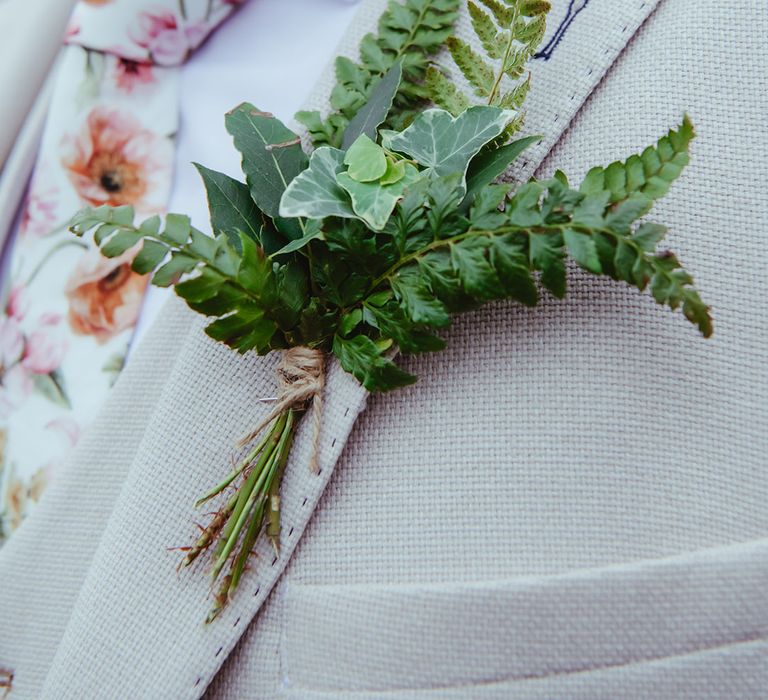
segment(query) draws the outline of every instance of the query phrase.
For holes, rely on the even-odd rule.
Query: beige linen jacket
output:
[[[652,215],[671,227],[670,240],[715,311],[716,334],[705,342],[688,323],[631,289],[573,269],[567,301],[545,300],[536,311],[501,302],[460,318],[448,333],[448,351],[403,361],[420,383],[390,395],[370,397],[333,363],[329,371],[318,476],[307,470],[310,435],[302,428],[284,483],[283,548],[278,558],[264,542],[233,603],[214,624],[203,626],[209,590],[201,569],[176,575],[177,555],[165,550],[192,537],[191,503],[223,468],[232,445],[266,410],[256,399],[273,394],[275,357],[239,356],[205,337],[201,320],[176,300],[170,302],[114,388],[108,405],[33,514],[0,552],[0,666],[15,671],[11,698],[285,698],[291,700],[563,699],[757,700],[768,693],[768,405],[768,311],[766,307],[766,83],[768,14],[759,0],[555,0],[549,37],[568,12],[576,15],[547,59],[535,60],[526,130],[547,135],[511,175],[518,179],[562,169],[576,182],[589,167],[637,152],[690,112],[698,131],[690,167]],[[354,55],[357,39],[371,28],[383,2],[365,1],[341,51]],[[331,83],[328,75],[313,99],[321,105]]]

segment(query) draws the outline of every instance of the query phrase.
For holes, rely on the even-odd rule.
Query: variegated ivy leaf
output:
[[[306,217],[319,219],[329,216],[351,218],[355,217],[349,197],[336,181],[336,177],[343,169],[344,151],[330,147],[320,147],[312,154],[308,168],[291,181],[281,199],[279,212],[282,217]]]
[[[403,194],[406,187],[419,179],[420,173],[412,164],[405,164],[403,177],[391,184],[384,185],[379,182],[359,182],[355,180],[346,172],[339,172],[336,177],[338,184],[350,195],[354,213],[373,230],[378,231],[383,229],[394,209],[398,200]]]
[[[457,173],[461,174],[461,187],[465,187],[466,172],[470,160],[488,143],[499,136],[516,112],[489,106],[476,106],[468,109],[455,118],[447,111],[440,109],[430,109],[423,112],[403,132],[382,131],[382,143],[385,148],[408,155],[427,168],[428,172],[441,176]]]

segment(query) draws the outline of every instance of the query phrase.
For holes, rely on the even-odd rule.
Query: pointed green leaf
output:
[[[404,310],[408,317],[413,323],[436,327],[444,327],[450,324],[450,318],[444,304],[435,297],[424,278],[418,271],[408,268],[399,271],[391,280],[392,287]]]
[[[507,295],[527,306],[535,306],[538,301],[538,292],[528,266],[525,236],[521,234],[510,233],[501,236],[497,235],[492,237],[492,245],[490,251],[490,258]]]
[[[416,378],[400,369],[390,360],[384,356],[384,350],[372,339],[363,335],[358,335],[351,338],[344,338],[337,334],[333,341],[333,352],[344,369],[357,378],[364,387],[370,391],[386,391],[413,383]]]
[[[502,285],[489,259],[489,251],[490,241],[484,237],[471,237],[451,246],[451,258],[453,266],[465,291],[474,298],[480,300],[488,300],[502,297],[504,294]]]
[[[529,253],[532,266],[541,272],[541,283],[557,298],[564,298],[566,290],[566,275],[564,261],[564,252],[562,246],[562,237],[555,233],[543,233],[539,234],[531,234],[529,240]]]
[[[312,226],[302,238],[291,241],[282,248],[271,254],[270,258],[294,252],[303,248],[313,240],[320,239],[321,241],[324,237],[322,229],[318,226]]]
[[[467,193],[462,206],[467,206],[472,200],[478,191],[504,173],[512,162],[534,143],[540,140],[540,136],[529,136],[515,141],[499,148],[480,154],[473,158],[469,165],[466,181],[467,185]]]
[[[235,145],[243,156],[242,166],[253,199],[259,208],[269,216],[278,217],[281,198],[288,185],[307,167],[308,160],[302,149],[299,137],[271,114],[259,110],[251,104],[243,103],[227,114],[225,120],[227,130],[233,137]]]
[[[169,249],[165,244],[155,241],[146,238],[143,243],[142,248],[132,262],[132,267],[133,271],[139,274],[147,274],[153,271],[165,258],[168,253]]]
[[[602,268],[595,243],[591,235],[570,229],[565,229],[563,233],[563,238],[569,253],[576,263],[585,269],[595,274],[602,274]]]
[[[397,61],[371,91],[367,102],[357,113],[350,122],[344,133],[342,148],[347,151],[361,134],[365,134],[371,139],[375,141],[378,127],[385,121],[390,110],[402,78],[402,61]]]
[[[206,189],[212,229],[215,235],[223,232],[232,242],[239,241],[238,232],[243,232],[260,242],[263,223],[263,217],[251,196],[248,186],[222,173],[207,168],[197,163],[193,163],[200,175]]]

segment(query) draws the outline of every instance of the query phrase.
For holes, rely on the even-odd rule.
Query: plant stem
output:
[[[267,444],[258,461],[244,483],[239,489],[237,503],[223,531],[217,547],[217,560],[213,570],[213,579],[217,578],[236,542],[241,531],[250,507],[255,499],[256,492],[268,475],[268,468],[280,438],[286,419],[285,415],[281,415],[269,432],[269,438]]]
[[[196,508],[203,504],[218,494],[231,484],[234,479],[252,462],[264,448],[271,434],[267,432],[260,442],[253,449],[224,480],[210,490],[203,496],[194,503]]]
[[[294,416],[298,413],[292,409],[289,414],[289,419],[284,436],[284,440],[278,448],[279,452],[278,465],[276,477],[272,482],[269,489],[268,514],[269,520],[267,530],[267,535],[270,539],[277,555],[279,555],[280,541],[280,487],[294,438]]]
[[[29,275],[25,284],[29,286],[40,272],[45,265],[51,258],[54,254],[60,250],[73,245],[83,249],[88,250],[88,245],[80,241],[68,239],[61,241],[50,249],[47,254],[43,257]]]
[[[515,5],[513,18],[510,27],[510,34],[502,61],[497,75],[489,96],[487,104],[492,105],[501,83],[507,65],[514,41],[514,27],[518,17],[519,11],[519,7]]]
[[[243,522],[236,525],[230,538],[216,563],[218,570],[214,569],[214,581],[239,537],[235,534],[241,532],[246,520],[248,524],[238,553],[228,574],[224,577],[215,597],[214,605],[206,619],[206,623],[212,621],[223,608],[238,585],[264,523],[265,517],[268,513],[270,519],[269,530],[273,531],[274,517],[278,517],[277,536],[279,538],[279,499],[279,489],[286,464],[291,450],[295,428],[297,411],[289,408],[280,418],[268,435],[268,439],[279,438],[277,445],[272,451],[249,495],[246,505],[239,518]],[[245,484],[240,493],[245,492]]]

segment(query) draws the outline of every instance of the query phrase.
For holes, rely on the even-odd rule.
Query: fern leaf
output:
[[[454,115],[458,115],[470,106],[469,100],[456,86],[449,78],[434,66],[430,66],[426,73],[425,84],[434,103]]]
[[[454,61],[459,69],[467,80],[475,89],[477,96],[482,97],[486,95],[486,86],[494,80],[494,71],[490,65],[464,41],[456,37],[450,37],[447,42],[447,46]]]
[[[649,146],[639,155],[630,156],[626,161],[616,161],[605,167],[595,167],[588,172],[579,190],[585,194],[593,194],[603,191],[610,192],[610,202],[620,202],[637,194],[641,194],[650,200],[656,200],[664,196],[673,182],[680,174],[689,161],[688,147],[695,134],[691,121],[686,115],[677,130],[670,130],[668,134],[660,139],[655,147]]]
[[[499,32],[491,17],[476,4],[470,0],[468,3],[468,10],[474,31],[480,40],[484,49],[492,59],[502,59],[505,51],[505,42],[503,37]]]
[[[482,53],[456,37],[451,37],[447,42],[453,61],[468,81],[476,96],[487,104],[520,111],[529,88],[529,76],[525,75],[527,64],[544,35],[546,15],[550,6],[543,0],[469,0],[467,5],[472,28],[482,48]],[[451,92],[444,81],[430,74],[427,87],[434,102],[457,115],[465,102],[455,99],[456,88]],[[502,143],[522,127],[523,113],[509,125],[498,143]]]
[[[429,94],[424,82],[431,57],[441,49],[452,32],[458,13],[459,0],[391,0],[379,20],[377,34],[367,34],[361,41],[359,61],[355,62],[347,58],[338,59],[336,65],[337,82],[331,93],[332,112],[324,118],[317,112],[299,112],[296,119],[306,126],[314,146],[328,145],[339,147],[346,126],[362,106],[366,104],[372,90],[396,62],[402,61],[403,77],[390,114],[390,126],[399,127],[412,118],[415,112]]]
[[[308,295],[308,283],[305,272],[291,263],[279,265],[273,263],[253,238],[241,233],[237,245],[224,233],[213,238],[192,227],[188,216],[168,214],[163,228],[155,215],[137,227],[133,223],[133,211],[130,207],[117,209],[101,208],[83,210],[70,221],[70,229],[79,236],[94,229],[94,239],[105,255],[115,257],[142,240],[142,248],[132,263],[133,270],[141,274],[154,273],[152,283],[158,286],[175,285],[175,291],[194,310],[213,318],[205,330],[209,335],[241,352],[253,349],[262,354],[286,345],[286,333],[295,335]]]
[[[492,14],[496,22],[500,26],[508,26],[514,19],[514,9],[504,4],[498,0],[479,0]]]

